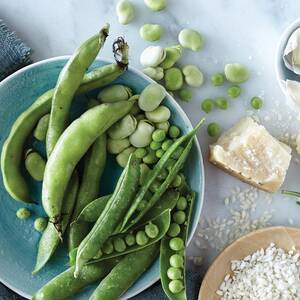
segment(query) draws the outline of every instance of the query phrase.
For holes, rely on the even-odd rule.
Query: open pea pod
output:
[[[194,204],[195,194],[194,192],[191,192],[186,196],[187,200],[187,206],[185,210],[187,217],[187,221],[180,225],[180,232],[176,238],[179,238],[184,241],[184,248],[177,251],[170,248],[170,240],[173,238],[166,235],[161,241],[160,254],[160,274],[162,286],[165,293],[167,297],[171,300],[187,300],[186,291],[185,272],[185,252],[189,229],[189,226]],[[173,254],[177,254],[182,258],[183,264],[180,266],[175,266],[170,264],[170,259]],[[176,271],[181,274],[178,278],[176,273],[174,276],[171,280],[168,276],[168,271],[170,267],[176,267]],[[172,291],[170,290],[170,286],[175,289]]]

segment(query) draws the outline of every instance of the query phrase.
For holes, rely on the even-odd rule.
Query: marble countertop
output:
[[[37,61],[55,56],[71,54],[78,44],[99,29],[104,22],[111,23],[111,33],[107,45],[118,36],[124,36],[130,45],[130,64],[140,69],[139,58],[140,53],[149,44],[140,38],[138,32],[141,25],[149,22],[162,24],[166,31],[159,45],[171,45],[177,43],[177,33],[184,27],[194,28],[203,34],[205,41],[204,49],[200,52],[185,51],[179,65],[190,63],[198,65],[205,75],[206,81],[203,87],[194,90],[193,100],[189,103],[180,103],[194,125],[204,114],[199,107],[202,99],[226,94],[226,87],[213,87],[209,82],[210,75],[223,69],[225,63],[238,62],[246,64],[251,72],[251,78],[243,87],[243,94],[239,99],[231,101],[231,108],[226,111],[216,111],[206,116],[208,122],[217,120],[225,130],[244,115],[251,113],[249,101],[252,96],[259,95],[264,99],[264,107],[256,114],[271,132],[278,137],[287,132],[292,133],[299,130],[300,123],[286,105],[284,97],[278,85],[275,73],[276,46],[285,27],[299,16],[299,2],[294,0],[239,0],[212,0],[208,1],[194,0],[170,0],[166,11],[154,13],[147,9],[142,0],[132,0],[136,6],[137,18],[130,24],[125,26],[118,24],[115,13],[116,0],[89,0],[85,1],[75,0],[64,1],[58,0],[46,0],[42,1],[30,0],[1,0],[0,5],[1,18],[34,50],[33,59]],[[248,189],[246,185],[208,164],[206,159],[208,146],[213,140],[208,137],[204,129],[198,136],[202,149],[205,162],[206,183],[205,200],[201,220],[203,226],[206,218],[222,218],[230,216],[229,209],[224,203],[224,198],[238,186],[241,190]],[[266,201],[265,193],[260,193],[257,200],[258,205],[269,206],[255,211],[258,215],[264,210],[271,211],[272,217],[266,218],[266,223],[275,224],[293,224],[300,225],[300,219],[296,220],[300,210],[291,199],[285,199],[279,194]],[[217,252],[204,241],[199,242],[196,237],[190,248],[190,254],[194,256],[203,255],[205,268]],[[300,166],[293,162],[284,187],[299,190],[296,173]],[[101,55],[112,59],[111,48],[106,46]]]

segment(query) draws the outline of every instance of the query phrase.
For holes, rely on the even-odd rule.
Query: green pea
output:
[[[184,150],[184,148],[185,147],[179,146],[173,153],[171,157],[174,159],[178,159],[180,157]]]
[[[172,67],[172,68],[166,70],[164,79],[165,81],[165,86],[167,89],[168,90],[173,91],[178,90],[182,87],[183,83],[183,75],[180,69],[176,67]]]
[[[151,149],[156,151],[157,150],[161,148],[161,143],[159,142],[152,141],[150,145],[150,147]]]
[[[178,254],[174,254],[170,257],[169,261],[171,266],[174,267],[179,268],[183,268],[184,262],[183,256]]]
[[[150,222],[150,223],[145,226],[145,232],[148,237],[152,239],[156,238],[157,237],[159,233],[159,229],[158,226]]]
[[[172,280],[181,279],[183,278],[182,270],[179,268],[170,267],[167,271],[167,274],[168,278]]]
[[[171,140],[165,140],[162,144],[162,150],[166,151],[170,148],[173,143],[173,141]]]
[[[26,219],[30,217],[31,213],[29,209],[25,208],[21,208],[17,210],[16,214],[17,218],[22,219]]]
[[[157,158],[154,151],[151,149],[152,151],[147,154],[143,159],[143,162],[146,164],[152,164],[156,163],[158,159]]]
[[[256,96],[252,98],[251,101],[251,106],[255,109],[257,110],[261,108],[263,104],[263,102],[261,98]]]
[[[160,186],[161,186],[161,182],[158,180],[154,180],[150,186],[150,190],[153,194],[154,193],[159,190]]]
[[[150,84],[141,92],[138,103],[139,107],[144,111],[149,112],[154,110],[158,107],[165,97],[166,96],[166,92],[165,88],[161,85],[156,83],[151,83],[153,84]]]
[[[103,89],[98,93],[97,98],[99,100],[103,103],[109,103],[128,100],[132,95],[132,90],[128,87],[124,85],[118,84],[114,84],[116,85],[111,85]]]
[[[136,239],[134,235],[130,233],[131,234],[127,234],[125,237],[126,244],[129,246],[132,246],[136,244]]]
[[[201,108],[204,112],[209,113],[213,110],[214,106],[215,106],[213,100],[211,99],[206,99],[204,100],[203,100],[201,104]]]
[[[124,252],[126,250],[126,246],[125,242],[122,238],[118,237],[116,238],[114,238],[113,243],[113,244],[115,251],[121,253],[119,252]]]
[[[241,90],[240,86],[236,85],[233,85],[229,87],[227,91],[228,96],[233,97],[231,98],[235,98],[237,97],[241,94]]]
[[[113,244],[111,240],[107,240],[104,244],[102,249],[103,253],[108,255],[112,253],[113,253],[114,249]]]
[[[225,78],[223,74],[221,73],[216,73],[212,75],[211,78],[211,83],[215,86],[222,86],[224,84]]]
[[[48,128],[50,116],[50,114],[46,114],[40,119],[33,133],[33,135],[36,139],[40,141],[44,141],[46,138],[46,136]]]
[[[160,158],[164,155],[165,151],[162,149],[158,149],[155,153],[156,157],[159,158]]]
[[[130,146],[130,143],[128,138],[120,139],[114,139],[108,138],[107,141],[107,151],[110,153],[114,154],[118,154]]]
[[[192,99],[192,91],[188,89],[184,88],[182,89],[180,89],[178,93],[179,98],[183,101],[188,102]]]
[[[178,211],[176,211],[173,215],[172,217],[174,222],[180,225],[184,223],[186,219],[186,215],[184,211],[180,210]]]
[[[134,146],[138,148],[142,148],[148,146],[151,142],[152,138],[152,134],[154,130],[154,127],[151,122],[150,122],[146,120],[143,120],[139,121],[136,129],[133,133],[129,138],[130,143]]]
[[[179,137],[179,136],[181,132],[179,128],[177,126],[173,125],[169,128],[169,129],[168,133],[170,137],[174,139],[178,137]]]
[[[155,123],[165,122],[166,121],[170,118],[171,114],[171,113],[168,107],[161,105],[154,110],[150,112],[146,112],[145,114],[148,120]]]
[[[156,128],[157,129],[161,129],[165,131],[167,133],[170,126],[169,122],[167,121],[163,122],[160,122],[155,124]]]
[[[212,137],[214,137],[219,136],[221,129],[220,131],[220,127],[217,123],[213,122],[209,124],[207,128],[208,135]]]
[[[185,81],[189,86],[194,87],[199,87],[203,84],[204,80],[204,78],[203,74],[197,66],[193,65],[187,65],[183,67],[182,71],[184,75],[185,79]]]
[[[135,150],[137,148],[133,147],[128,147],[130,148],[127,148],[121,152],[116,156],[116,160],[119,165],[123,168],[125,167],[129,159],[131,153],[132,154]]]
[[[152,134],[152,137],[153,141],[158,142],[163,142],[165,140],[166,136],[166,134],[164,130],[160,129],[156,129]],[[154,149],[152,150],[156,150],[158,149]]]
[[[141,165],[140,163],[140,184],[142,185],[145,181],[150,170],[150,169],[146,164],[142,163]]]
[[[172,250],[177,251],[182,250],[184,247],[184,243],[182,239],[178,237],[174,237],[176,238],[172,238],[169,242],[169,245]]]
[[[121,0],[117,3],[116,10],[116,11],[119,23],[125,25],[130,23],[135,17],[135,9],[131,1],[127,0]]]
[[[37,218],[34,222],[34,226],[35,230],[39,232],[43,232],[46,228],[47,227],[47,223],[48,223],[46,219],[42,217]]]
[[[28,172],[32,177],[33,178],[38,181],[42,181],[43,180],[46,163],[42,157],[36,152],[31,149],[30,148],[27,152],[25,160],[25,165],[26,169]]]
[[[246,66],[242,64],[236,63],[232,63],[234,64],[226,64],[224,69],[225,75],[227,80],[233,83],[242,83],[248,80],[250,75],[249,76],[249,72]]]
[[[166,179],[167,175],[168,177],[168,171],[166,169],[162,169],[160,173],[159,173],[157,177],[159,180],[163,180]]]
[[[147,41],[156,41],[160,39],[162,34],[163,34],[163,29],[161,25],[155,24],[144,24],[140,29],[139,31],[141,38]]]
[[[182,47],[190,49],[193,51],[199,51],[203,46],[203,39],[200,33],[194,30],[190,29],[185,29],[181,30],[178,37],[179,43],[180,43]]]
[[[166,0],[144,0],[145,5],[149,8],[154,11],[159,11],[163,10],[166,6],[167,4]]]
[[[180,280],[172,280],[169,284],[169,291],[170,289],[171,293],[176,294],[180,293],[184,288],[183,282]]]
[[[185,197],[184,196],[180,196],[177,202],[176,207],[178,210],[185,210],[187,206],[187,201]]]
[[[146,48],[145,48],[141,54],[140,57],[140,63],[145,67],[158,67],[161,62],[165,59],[166,55],[165,49],[159,46],[150,46]]]
[[[164,76],[164,72],[163,68],[159,67],[148,67],[144,69],[143,68],[143,73],[150,77],[152,79],[156,81],[162,80]]]
[[[133,115],[128,114],[119,121],[109,128],[108,133],[109,137],[113,139],[123,139],[131,135],[136,129],[137,125],[137,121]]]
[[[224,97],[217,97],[215,100],[215,104],[219,109],[226,110],[228,108],[229,104],[226,98]]]
[[[134,153],[137,158],[141,159],[145,156],[147,155],[147,150],[144,148],[137,148]]]
[[[175,63],[179,60],[182,55],[182,48],[180,45],[177,45],[173,46],[165,48],[166,56],[164,60],[160,65],[163,69],[168,69],[174,66]]]
[[[179,235],[181,231],[180,226],[176,223],[171,223],[169,228],[168,233],[167,231],[168,236],[173,237],[175,237]]]
[[[143,246],[147,244],[149,242],[149,238],[148,237],[144,231],[138,231],[136,235],[136,242],[139,246]]]

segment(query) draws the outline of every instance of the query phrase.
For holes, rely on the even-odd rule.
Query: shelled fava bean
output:
[[[135,9],[132,3],[128,0],[120,0],[117,5],[116,7],[116,11],[119,23],[124,25],[128,24],[134,19],[135,15]]]
[[[163,10],[166,6],[167,4],[167,0],[144,0],[145,5],[149,8],[154,11],[159,11]]]
[[[156,24],[144,24],[140,29],[139,33],[142,38],[147,41],[156,41],[160,39],[163,32],[163,28],[160,25]]]

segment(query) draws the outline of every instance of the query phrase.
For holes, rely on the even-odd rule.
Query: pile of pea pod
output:
[[[188,185],[184,175],[181,171],[192,147],[197,130],[201,127],[203,120],[189,133],[182,135],[180,128],[169,123],[171,112],[162,102],[167,94],[163,86],[151,83],[138,95],[129,87],[112,82],[126,72],[128,64],[128,46],[123,38],[118,38],[113,45],[116,62],[85,73],[103,46],[109,31],[109,25],[105,25],[98,33],[86,41],[76,50],[60,73],[55,87],[42,95],[16,119],[2,149],[1,158],[1,168],[5,187],[12,198],[20,202],[38,204],[36,199],[32,199],[22,170],[23,164],[31,178],[42,182],[42,204],[49,220],[41,219],[34,225],[42,234],[38,246],[36,263],[32,274],[38,273],[49,262],[61,240],[68,239],[69,268],[54,278],[33,295],[32,299],[43,299],[56,300],[70,298],[88,285],[99,284],[89,299],[118,299],[159,256],[162,286],[169,299],[186,299],[185,282],[185,251],[189,226],[195,195]],[[113,154],[117,162],[123,169],[112,193],[100,197],[101,179],[107,159],[107,152]],[[70,109],[75,96],[100,88],[97,99],[89,99],[86,111],[77,119],[70,121]],[[26,142],[31,134],[38,140],[45,143],[47,157],[43,158],[35,149],[25,149]],[[31,212],[23,208],[16,213],[19,218],[27,218]]]

